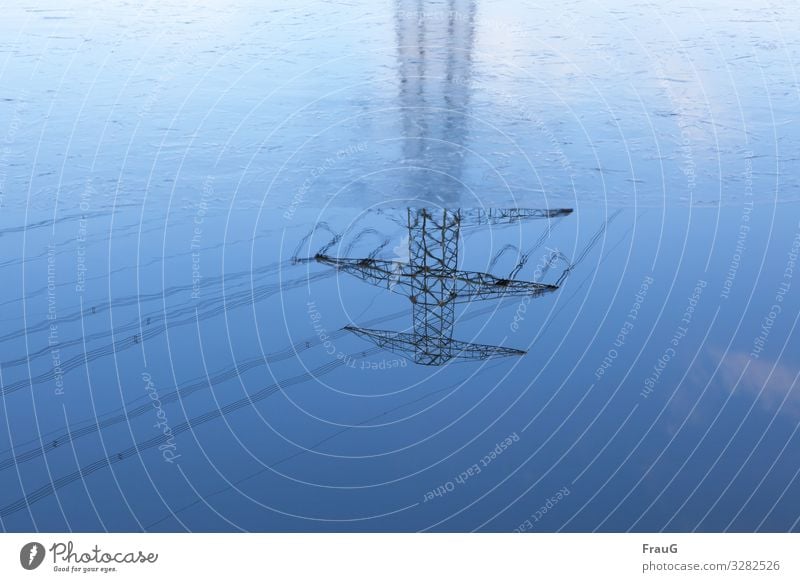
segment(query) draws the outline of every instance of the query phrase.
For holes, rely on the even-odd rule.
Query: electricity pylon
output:
[[[510,348],[470,343],[453,339],[455,304],[514,296],[538,297],[557,290],[558,286],[538,282],[494,277],[490,273],[458,270],[458,258],[460,230],[462,226],[509,223],[526,219],[558,217],[571,213],[572,209],[536,210],[517,209],[505,210],[434,210],[422,208],[407,210],[408,246],[408,262],[373,258],[339,258],[320,253],[315,256],[315,260],[390,291],[407,295],[412,305],[412,333],[369,329],[351,326],[345,328],[385,349],[410,354],[415,362],[422,365],[441,365],[455,358],[481,360],[500,356],[523,355],[526,351]]]

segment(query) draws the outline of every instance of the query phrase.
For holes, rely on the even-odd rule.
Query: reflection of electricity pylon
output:
[[[458,270],[458,245],[461,226],[508,223],[531,218],[551,218],[571,213],[571,209],[541,210],[510,209],[501,211],[408,209],[409,255],[407,262],[370,258],[339,258],[317,253],[316,260],[358,277],[376,286],[384,286],[389,290],[407,295],[412,303],[413,332],[409,333],[367,329],[351,326],[345,328],[383,348],[412,354],[416,363],[426,365],[440,365],[454,358],[471,359],[487,359],[492,357],[525,354],[523,350],[463,342],[452,338],[455,319],[455,305],[459,303],[513,296],[539,296],[559,289],[556,285],[499,278],[487,273]]]

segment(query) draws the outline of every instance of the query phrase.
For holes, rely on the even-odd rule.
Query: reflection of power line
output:
[[[112,454],[95,460],[73,472],[31,491],[21,499],[0,508],[0,517],[6,517],[23,509],[55,493],[60,489],[114,464],[126,460],[164,443],[166,439],[166,435],[159,435]],[[252,405],[288,387],[297,385],[309,380],[316,379],[337,369],[344,364],[345,359],[337,359],[294,377],[275,383],[221,407],[186,420],[172,428],[172,435],[176,436],[186,431],[192,431],[206,423]],[[496,307],[488,307],[468,312],[463,318],[467,320],[495,312]],[[175,400],[188,396],[190,392],[180,389],[160,397],[162,402]],[[291,353],[312,342],[319,343],[319,338],[309,339],[289,347],[284,351]],[[131,420],[129,416],[124,413],[111,420],[110,424]],[[105,423],[101,426],[93,420],[88,432],[93,433],[106,427]],[[240,364],[230,371],[230,377],[238,376],[245,366]],[[217,384],[211,379],[205,378],[203,383],[204,387],[212,387]],[[363,358],[378,352],[377,347],[360,354]],[[87,433],[82,432],[66,435],[70,441]],[[37,448],[32,456],[39,456],[51,451]],[[187,388],[193,393],[200,388],[199,384]],[[152,405],[149,403],[140,409],[152,411]],[[391,314],[382,318],[392,319],[400,314]],[[30,460],[27,453],[20,461]],[[506,307],[514,304],[507,302]]]
[[[173,517],[177,519],[177,515],[201,503],[207,503],[211,498],[220,494],[234,489],[238,492],[238,486],[245,482],[269,471],[273,472],[277,466],[310,452],[315,452],[319,447],[341,435],[358,428],[376,428],[371,426],[364,426],[373,420],[384,419],[393,412],[430,398],[435,395],[446,391],[450,393],[444,397],[445,399],[464,386],[464,380],[460,380],[452,384],[438,389],[428,391],[411,401],[406,402],[374,415],[350,426],[346,426],[332,433],[308,447],[299,449],[283,457],[278,460],[244,476],[214,491],[201,495],[195,491],[197,498],[187,504],[172,509],[164,516],[146,526],[144,531],[150,531],[157,525]],[[490,369],[493,365],[489,364],[484,370]]]
[[[572,213],[571,209],[540,210],[536,209],[482,210],[424,209],[407,210],[408,248],[408,262],[374,258],[341,258],[319,253],[314,257],[317,261],[353,275],[370,283],[407,296],[412,304],[413,331],[406,333],[347,326],[346,329],[386,349],[411,354],[416,363],[424,365],[441,365],[454,358],[482,360],[498,356],[523,355],[524,350],[464,342],[452,338],[456,304],[512,296],[540,296],[557,290],[558,286],[538,282],[496,277],[490,273],[462,270],[458,268],[459,239],[461,226],[504,224],[527,219],[554,218]]]
[[[68,486],[112,465],[140,455],[145,451],[159,446],[166,441],[166,435],[158,435],[82,466],[77,470],[29,492],[22,498],[0,508],[0,517],[5,517],[24,509]],[[275,383],[215,409],[187,419],[172,428],[172,435],[176,436],[184,432],[193,431],[200,426],[253,405],[286,388],[299,385],[332,372],[343,365],[345,359],[337,359],[299,375]],[[232,369],[221,372],[218,376],[205,379],[201,386],[200,381],[161,396],[162,401],[174,401],[239,375],[250,366],[240,363]],[[85,431],[81,429],[64,434],[63,444],[121,422],[130,421],[133,416],[139,416],[143,410],[153,410],[150,404],[146,407],[137,407],[136,414],[119,413],[105,422],[93,422]],[[315,337],[297,343],[273,354],[267,360],[282,359],[319,342],[319,338]],[[20,454],[18,461],[25,461],[51,452],[51,447],[36,447],[33,451]],[[462,319],[470,319],[493,312],[495,307],[488,307],[468,312]],[[596,233],[579,257],[583,258],[599,239]],[[374,325],[393,318],[399,314],[391,314],[370,322]],[[378,352],[378,348],[372,348],[361,354],[363,358]],[[62,441],[59,437],[57,446],[54,441],[52,448],[61,448]],[[253,367],[265,360],[261,357],[253,361]],[[606,224],[615,218],[616,214],[611,216]],[[566,215],[570,211],[556,211]],[[605,230],[604,224],[600,232]]]
[[[562,303],[558,310],[548,319],[534,340],[533,345],[535,345],[541,338],[546,337],[546,333],[560,313],[568,306],[578,293],[594,274],[597,269],[602,265],[623,241],[627,240],[636,223],[635,221],[619,239],[599,261],[580,283],[566,301]],[[586,245],[580,256],[581,260],[587,256],[589,251],[596,245],[599,238],[597,234]],[[621,209],[612,214],[600,228],[598,232],[602,234],[610,223],[621,213]],[[569,268],[562,273],[562,279],[565,273],[570,274],[575,265],[573,263]],[[646,212],[645,209],[637,218],[641,218]]]
[[[115,205],[113,209],[105,209],[90,213],[85,213],[62,216],[58,218],[51,218],[35,222],[17,226],[0,229],[0,236],[12,234],[23,233],[36,229],[49,227],[53,227],[57,224],[65,222],[76,222],[90,218],[109,216],[113,215],[116,211],[122,208],[135,206],[135,204],[127,204],[123,205]]]
[[[29,461],[70,443],[79,438],[98,432],[122,422],[129,422],[139,416],[152,410],[152,406],[149,402],[140,406],[132,406],[138,399],[127,403],[124,407],[110,412],[100,417],[87,418],[83,421],[86,425],[80,428],[69,428],[52,431],[46,435],[49,439],[40,437],[26,443],[20,443],[10,449],[2,451],[3,454],[18,450],[18,447],[38,443],[35,447],[6,458],[0,459],[0,471],[12,468],[23,462]],[[211,386],[217,386],[246,372],[262,365],[278,362],[297,355],[320,344],[320,338],[314,335],[275,352],[248,360],[237,362],[233,368],[222,370],[208,377],[202,376],[179,387],[175,390],[161,395],[160,400],[165,404],[186,398]],[[590,249],[594,247],[609,223],[617,217],[618,212],[611,215],[608,220],[593,236],[579,255],[579,259],[584,258]],[[403,311],[377,317],[369,321],[370,326],[385,323],[401,316]],[[462,318],[469,319],[494,313],[494,306],[471,311]],[[331,331],[330,339],[338,339],[350,330]],[[543,336],[552,323],[552,319],[547,322],[539,337]],[[630,230],[614,245],[613,250],[628,236]],[[526,256],[542,244],[541,238]],[[574,298],[573,294],[567,302]],[[556,315],[561,312],[563,305]],[[575,266],[574,262],[569,270]]]
[[[260,279],[262,275],[271,274],[291,265],[292,261],[285,261],[253,269],[215,276],[205,277],[195,284],[166,287],[161,291],[150,293],[142,293],[108,301],[99,302],[83,309],[60,315],[57,320],[58,324],[80,321],[84,318],[98,315],[116,308],[139,305],[157,300],[162,301],[170,297],[222,284],[229,288],[242,282],[252,284],[253,280]],[[141,327],[145,321],[171,317],[171,313],[162,309],[147,313],[139,320],[131,322],[125,329],[119,327],[94,334],[91,339],[107,337]],[[47,332],[53,323],[50,319],[41,322],[0,335],[0,343],[31,335],[36,332]],[[83,344],[84,336],[45,347],[39,351],[49,355],[53,348],[61,349],[73,345]],[[28,350],[25,358],[1,362],[4,368],[19,365],[31,360],[31,356],[38,355]],[[192,307],[187,308],[183,304],[184,312],[190,312]]]
[[[45,433],[26,442],[19,442],[10,448],[0,451],[0,455],[12,452],[13,456],[0,458],[0,471],[15,468],[20,464],[40,457],[76,440],[107,429],[124,422],[130,422],[154,409],[147,395],[128,401],[122,406],[104,414],[83,419],[72,423],[68,426]],[[324,341],[316,334],[277,351],[238,362],[234,366],[217,371],[211,374],[198,377],[179,386],[174,390],[160,394],[159,399],[163,405],[183,400],[206,389],[218,387],[228,381],[239,377],[251,370],[299,356],[303,352],[321,345]],[[379,325],[400,317],[405,313],[401,311],[377,317],[369,321],[369,325]],[[472,311],[464,316],[465,320],[496,312],[495,306]],[[342,329],[329,332],[327,339],[335,340],[345,336],[349,331]],[[14,453],[21,448],[29,445],[33,447],[18,453]],[[136,405],[137,401],[144,404]]]
[[[327,278],[329,274],[323,272],[292,280],[283,284],[277,283],[244,290],[217,298],[199,301],[196,305],[188,304],[167,314],[161,314],[159,320],[148,326],[137,320],[111,330],[85,336],[87,341],[111,335],[112,339],[125,332],[134,331],[134,335],[126,336],[107,344],[75,355],[62,361],[58,367],[54,367],[45,372],[3,385],[0,393],[5,396],[24,388],[29,388],[34,385],[53,380],[59,375],[63,376],[72,371],[100,358],[123,351],[176,328],[195,323],[218,315],[227,313],[238,307],[252,305],[277,293],[307,285],[311,282]],[[19,358],[9,363],[2,363],[3,367],[25,363],[27,359]],[[72,345],[81,340],[71,340],[56,345]],[[33,357],[40,357],[43,353],[41,349]]]
[[[344,359],[337,359],[300,374],[264,387],[244,398],[234,401],[173,426],[171,437],[161,431],[155,436],[131,446],[116,453],[99,459],[82,467],[78,470],[53,480],[46,484],[31,490],[22,498],[0,508],[0,518],[5,518],[51,495],[61,488],[83,479],[96,472],[135,456],[140,456],[144,451],[161,446],[170,439],[230,413],[252,406],[279,391],[314,378],[318,378],[337,369],[345,364]],[[378,350],[374,348],[365,353],[374,353]]]

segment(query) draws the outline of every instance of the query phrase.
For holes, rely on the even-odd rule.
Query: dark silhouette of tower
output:
[[[458,263],[460,230],[462,226],[475,225],[506,224],[527,219],[553,218],[571,213],[571,209],[540,210],[536,209],[485,210],[435,209],[407,209],[408,247],[408,262],[374,258],[341,258],[318,253],[315,260],[360,278],[370,283],[407,296],[412,304],[413,329],[410,333],[371,329],[349,326],[344,328],[384,348],[411,355],[416,363],[424,365],[441,365],[455,358],[480,360],[498,356],[523,355],[524,350],[464,342],[453,338],[456,304],[514,296],[540,296],[557,290],[559,286],[537,282],[495,277],[489,273],[459,270]]]

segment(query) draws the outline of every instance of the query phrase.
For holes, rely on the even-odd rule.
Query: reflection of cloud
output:
[[[766,411],[777,414],[789,415],[793,418],[800,418],[800,389],[795,389],[795,383],[799,370],[769,359],[751,359],[746,352],[729,352],[722,362],[719,373],[720,379],[725,387],[730,390],[744,391],[758,398],[758,405]],[[714,350],[715,357],[722,357],[722,352]]]

